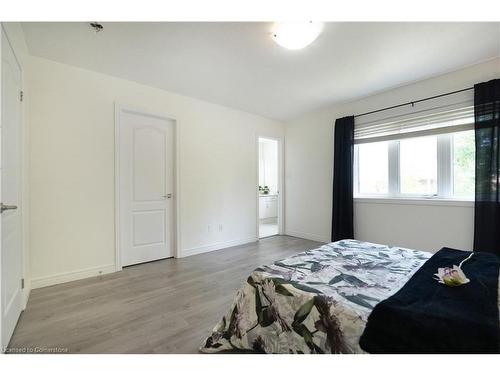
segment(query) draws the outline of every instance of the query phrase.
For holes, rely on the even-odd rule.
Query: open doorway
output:
[[[259,137],[258,141],[259,159],[259,183],[258,206],[259,238],[264,238],[280,234],[280,208],[281,204],[280,195],[280,161],[279,163],[280,153],[279,140],[270,138]]]

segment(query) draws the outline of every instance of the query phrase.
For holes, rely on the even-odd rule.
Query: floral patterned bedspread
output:
[[[212,333],[204,342],[200,350],[206,353],[229,352],[286,353],[363,353],[358,343],[369,315],[375,305],[398,291],[432,254],[426,252],[351,240],[344,240],[325,245],[257,269],[250,275],[246,283],[238,292],[228,312],[215,327]]]

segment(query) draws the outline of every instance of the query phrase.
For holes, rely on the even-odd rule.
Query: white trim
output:
[[[385,198],[375,197],[372,198],[368,197],[354,197],[354,204],[383,204],[406,205],[436,206],[448,206],[463,207],[467,207],[474,208],[474,201],[466,200],[456,200],[433,198],[424,199],[420,198],[397,198],[383,197]]]
[[[388,193],[393,196],[400,194],[401,185],[400,166],[400,145],[399,141],[395,142],[388,142]]]
[[[32,278],[31,283],[32,289],[35,289],[44,287],[68,282],[87,278],[106,274],[115,272],[115,264],[108,264],[110,265],[105,265],[83,269],[75,271],[66,272],[37,278]]]
[[[115,110],[114,120],[115,124],[114,130],[115,132],[114,137],[115,135],[114,144],[115,148],[114,163],[114,167],[115,203],[115,221],[114,225],[115,231],[115,271],[122,271],[120,243],[120,203],[119,184],[120,176],[119,172],[120,168],[119,158],[120,160],[120,148],[119,135],[121,106],[115,102],[114,108]]]
[[[279,203],[278,230],[278,234],[280,235],[284,234],[285,230],[285,137],[278,137],[278,149],[279,161],[278,159],[279,177],[278,185],[279,193]]]
[[[286,235],[299,238],[315,241],[325,243],[330,243],[331,241],[329,237],[316,234],[305,233],[303,232],[293,231],[287,230]]]
[[[175,117],[165,113],[161,114],[154,113],[148,110],[142,109],[129,105],[125,105],[115,102],[115,271],[122,271],[122,261],[120,245],[120,194],[119,184],[120,178],[119,171],[120,147],[119,149],[120,121],[120,113],[125,112],[132,113],[174,121],[174,190],[173,194],[174,204],[174,257],[178,258],[181,257],[180,214],[180,148],[180,131],[179,122]]]
[[[262,132],[257,132],[255,138],[256,156],[255,160],[256,176],[256,195],[255,199],[256,205],[256,237],[260,239],[259,226],[260,222],[259,215],[259,200],[260,196],[258,188],[259,184],[259,138],[274,140],[278,142],[278,235],[283,235],[285,232],[285,182],[284,184],[285,178],[284,174],[285,170],[285,155],[284,151],[285,137],[268,135]]]
[[[255,201],[254,199],[256,210],[256,214],[255,221],[256,219],[255,235],[258,240],[260,236],[260,230],[259,232],[260,224],[260,219],[259,215],[260,209],[260,202],[259,200],[260,194],[258,186],[259,186],[259,166],[260,162],[259,158],[260,154],[259,147],[259,135],[257,132],[255,135],[255,160],[254,158],[255,166],[255,180],[254,184],[255,194]]]
[[[214,251],[224,249],[230,247],[251,243],[258,241],[258,237],[251,237],[247,238],[227,241],[218,242],[207,245],[200,246],[198,247],[194,247],[182,250],[182,257],[186,257],[195,255]]]
[[[452,154],[453,134],[442,134],[437,136],[437,197],[453,197],[453,156]]]
[[[359,195],[359,147],[355,146],[353,146],[353,195],[354,197]]]

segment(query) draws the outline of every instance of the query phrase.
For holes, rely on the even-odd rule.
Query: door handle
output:
[[[6,205],[2,203],[0,203],[0,214],[4,212],[5,211],[10,210],[14,210],[18,208],[16,205]]]
[[[165,198],[168,199],[172,198],[172,194],[170,193],[162,196],[165,200]]]

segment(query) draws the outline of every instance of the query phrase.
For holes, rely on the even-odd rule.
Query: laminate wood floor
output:
[[[197,353],[199,347],[218,321],[227,310],[236,293],[254,268],[316,247],[321,243],[287,236],[276,236],[263,239],[258,242],[180,259],[169,259],[128,267],[120,272],[38,289],[32,290],[26,309],[21,316],[8,348],[66,348],[71,353]]]

